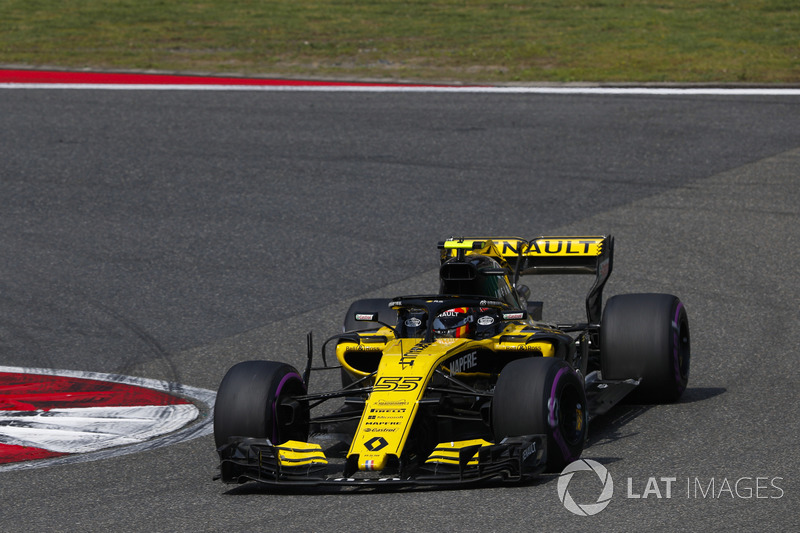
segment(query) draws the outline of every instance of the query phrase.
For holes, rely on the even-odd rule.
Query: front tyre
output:
[[[630,396],[631,401],[646,403],[676,402],[680,397],[688,384],[690,361],[690,339],[688,319],[685,307],[676,296],[665,294],[627,294],[612,297],[607,301],[603,314],[601,326],[601,365],[603,378],[611,380],[641,379],[641,383]]]
[[[492,424],[496,443],[506,437],[541,434],[547,436],[547,472],[560,472],[568,464],[580,457],[586,441],[588,432],[587,403],[583,383],[577,374],[561,359],[536,357],[516,360],[505,366],[497,381],[492,402]]]
[[[300,375],[294,367],[284,363],[265,361],[249,361],[236,364],[227,373],[219,386],[214,409],[214,430],[215,442],[218,449],[228,443],[230,437],[248,437],[269,439],[273,444],[280,444],[289,440],[305,441],[308,437],[309,409],[307,402],[295,401],[293,397],[306,394],[306,387]]]

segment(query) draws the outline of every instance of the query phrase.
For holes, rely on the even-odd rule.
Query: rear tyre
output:
[[[547,472],[560,472],[566,465],[580,457],[586,441],[588,431],[587,402],[582,381],[566,362],[560,359],[535,357],[513,361],[504,367],[497,381],[492,402],[492,424],[496,443],[507,437],[535,434],[544,434],[547,438]]]
[[[641,384],[629,395],[629,401],[644,403],[665,403],[678,401],[688,384],[690,361],[690,337],[687,313],[681,301],[676,296],[665,294],[628,294],[611,297],[604,308],[601,326],[601,365],[603,378],[611,380],[641,379]]]
[[[214,409],[214,430],[215,442],[218,449],[227,443],[231,437],[248,437],[269,439],[273,444],[280,444],[289,440],[305,441],[308,437],[309,413],[308,403],[292,399],[291,397],[306,394],[306,387],[301,376],[294,367],[284,363],[264,361],[249,361],[236,364],[227,373],[219,386]]]

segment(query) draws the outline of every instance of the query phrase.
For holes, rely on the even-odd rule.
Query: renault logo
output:
[[[373,438],[365,442],[364,445],[368,450],[373,452],[378,451],[386,447],[389,443],[382,437],[373,437]]]

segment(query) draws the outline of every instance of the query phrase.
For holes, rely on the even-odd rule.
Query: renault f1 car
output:
[[[234,483],[253,481],[274,485],[311,485],[400,486],[466,484],[490,480],[523,482],[542,472],[557,472],[580,456],[586,442],[590,420],[626,398],[647,403],[676,401],[685,389],[689,375],[690,345],[687,312],[678,297],[665,294],[627,294],[610,297],[603,308],[603,289],[612,270],[614,241],[612,236],[581,237],[497,238],[452,238],[440,244],[440,285],[438,293],[355,301],[344,318],[345,331],[326,340],[316,361],[309,333],[307,363],[302,373],[289,364],[273,361],[246,361],[233,366],[220,383],[214,413],[214,431],[223,482]],[[554,325],[542,322],[542,302],[528,301],[531,290],[520,282],[525,275],[588,274],[596,277],[586,297],[586,322]],[[311,393],[312,374],[331,369],[341,372],[341,388]]]

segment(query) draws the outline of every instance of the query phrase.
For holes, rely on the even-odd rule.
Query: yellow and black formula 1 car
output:
[[[629,294],[614,296],[602,307],[602,290],[612,270],[613,239],[610,235],[585,237],[493,238],[451,239],[441,243],[440,290],[435,294],[355,301],[345,317],[345,332],[328,339],[321,348],[322,366],[314,366],[310,334],[307,366],[302,374],[287,363],[253,360],[232,366],[220,384],[214,412],[215,441],[221,461],[221,480],[231,483],[258,482],[275,485],[440,485],[473,483],[490,479],[512,482],[524,481],[544,471],[557,472],[581,455],[586,441],[589,421],[627,396],[644,403],[677,401],[687,385],[691,357],[687,313],[678,297],[665,294]],[[591,274],[596,278],[586,298],[587,322],[559,326],[541,323],[542,302],[528,302],[530,290],[519,282],[522,276],[543,274]],[[341,368],[342,388],[312,393],[307,386],[312,372]],[[335,364],[325,352],[328,346],[335,347]],[[338,409],[320,407],[338,399]]]

